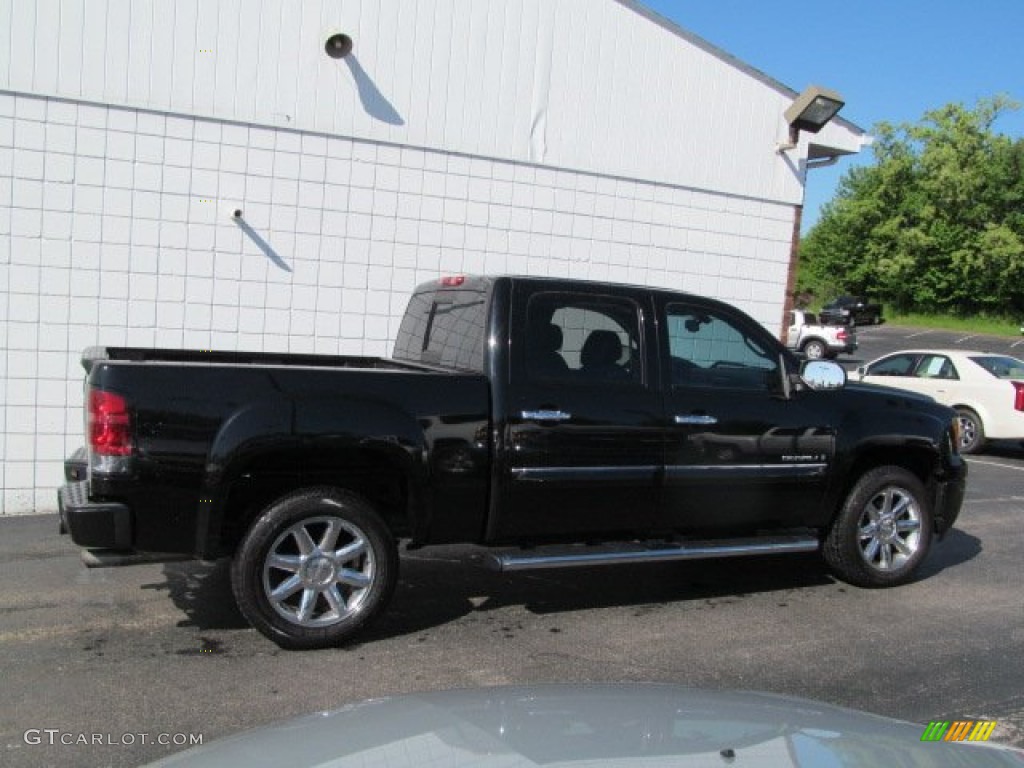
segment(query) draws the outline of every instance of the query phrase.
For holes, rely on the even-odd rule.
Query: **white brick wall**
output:
[[[0,477],[3,514],[53,509],[63,458],[83,442],[80,351],[98,344],[388,355],[407,296],[413,285],[445,273],[527,273],[653,284],[713,295],[735,302],[775,331],[785,286],[793,213],[790,206],[623,179],[322,135],[0,92],[0,432],[4,454]],[[230,218],[234,208],[244,209],[244,228]]]

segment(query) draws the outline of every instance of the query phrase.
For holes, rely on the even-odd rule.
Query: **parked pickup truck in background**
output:
[[[820,322],[832,324],[869,325],[875,325],[883,322],[883,308],[881,304],[868,303],[863,297],[843,295],[824,305],[818,314]]]
[[[799,310],[791,310],[790,315],[790,324],[787,336],[787,347],[802,353],[809,359],[834,358],[841,353],[852,354],[858,347],[855,326],[819,324],[818,319],[814,314]]]
[[[410,299],[391,359],[259,353],[102,348],[86,350],[88,472],[85,480],[69,480],[59,493],[61,527],[100,564],[130,561],[126,553],[160,553],[158,557],[232,558],[232,587],[241,611],[256,628],[285,648],[332,646],[351,636],[386,605],[397,581],[400,549],[464,541],[488,547],[491,566],[506,571],[648,561],[819,551],[840,579],[865,587],[893,586],[910,580],[934,541],[954,525],[964,497],[967,467],[958,453],[955,412],[919,395],[847,382],[842,368],[828,361],[801,361],[760,325],[726,303],[654,289],[556,279],[459,276],[421,285]]]

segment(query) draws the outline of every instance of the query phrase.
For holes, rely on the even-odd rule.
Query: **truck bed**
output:
[[[334,355],[301,353],[237,351],[98,346],[86,349],[82,356],[82,365],[88,374],[96,362],[122,361],[127,362],[179,363],[196,364],[220,364],[250,366],[381,369],[408,370],[419,372],[442,371],[451,375],[451,369],[438,369],[425,365],[379,357]]]

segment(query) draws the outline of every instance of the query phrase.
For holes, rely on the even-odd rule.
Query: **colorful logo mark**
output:
[[[958,742],[967,741],[987,741],[997,725],[997,721],[931,721],[925,729],[921,737],[921,741],[935,742],[940,741]]]

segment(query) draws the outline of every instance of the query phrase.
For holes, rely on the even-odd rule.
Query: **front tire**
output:
[[[983,423],[977,413],[969,408],[962,407],[956,409],[960,430],[960,437],[959,452],[966,455],[979,452],[984,446],[986,441]]]
[[[897,466],[883,466],[869,471],[856,482],[831,526],[823,545],[823,554],[829,566],[842,580],[857,586],[870,588],[894,586],[908,582],[929,551],[933,530],[932,515],[927,494],[921,481],[909,471]]]
[[[240,611],[257,630],[285,649],[309,649],[336,646],[356,633],[386,606],[397,582],[399,559],[394,537],[369,503],[355,494],[332,487],[317,487],[294,492],[275,501],[263,511],[248,530],[231,564],[232,588]]]

